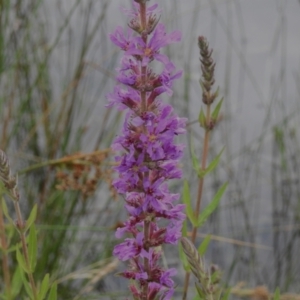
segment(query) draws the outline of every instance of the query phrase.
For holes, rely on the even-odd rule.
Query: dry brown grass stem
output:
[[[117,267],[119,263],[119,259],[113,258],[115,259],[102,260],[93,264],[78,270],[67,275],[61,278],[56,281],[58,284],[66,281],[73,280],[84,279],[88,279],[88,281],[84,287],[80,291],[74,299],[75,300],[81,299],[82,295],[91,292],[95,284],[105,277],[105,276],[114,271]]]
[[[231,288],[230,293],[230,294],[243,298],[254,300],[268,300],[273,298],[274,294],[270,293],[267,288],[268,287],[262,286],[258,286],[254,288],[250,289],[251,288],[244,288],[245,284],[244,282],[239,282],[235,287]],[[280,300],[300,300],[300,295],[289,293],[285,293],[280,295]]]
[[[197,233],[197,237],[205,238],[206,237],[209,235],[211,240],[213,240],[221,242],[229,243],[233,245],[252,248],[265,250],[272,251],[273,249],[273,248],[268,246],[255,243],[251,243],[242,241],[241,240],[233,239],[215,235],[201,233]],[[191,236],[191,232],[188,232],[188,236]]]

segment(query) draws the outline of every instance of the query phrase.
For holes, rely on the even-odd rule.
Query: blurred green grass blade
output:
[[[37,235],[36,230],[34,224],[32,224],[30,228],[28,240],[28,253],[30,265],[30,269],[32,273],[34,272],[37,261]]]
[[[223,102],[223,97],[218,103],[213,111],[211,116],[214,121],[216,121],[218,119],[219,113],[220,110]]]
[[[15,270],[12,278],[12,282],[11,287],[13,296],[15,297],[19,295],[22,285],[23,285],[21,272],[20,267],[21,266],[17,266]]]
[[[195,150],[192,136],[191,135],[190,147],[191,151],[191,155],[192,159],[193,168],[198,174],[200,164],[198,159],[195,153]]]
[[[44,300],[44,298],[45,298],[49,288],[49,274],[47,273],[44,278],[41,284],[39,292],[39,300]]]
[[[187,180],[184,181],[183,194],[183,199],[184,203],[186,206],[186,213],[189,219],[193,225],[194,226],[196,226],[197,222],[197,220],[194,213],[193,209],[191,205],[191,200],[189,186]]]
[[[46,299],[49,300],[57,300],[57,285],[58,284],[54,283],[51,288],[49,294],[48,298]]]
[[[209,245],[211,238],[210,234],[209,236],[208,234],[201,243],[199,247],[198,248],[198,254],[199,252],[200,256],[204,256],[204,255],[206,252],[207,248]]]
[[[225,148],[223,146],[223,148],[217,156],[213,159],[205,170],[199,169],[198,174],[199,178],[203,178],[208,174],[214,170],[218,165],[222,154]]]
[[[200,227],[204,224],[207,219],[215,210],[218,206],[222,196],[225,191],[227,187],[227,183],[226,183],[222,185],[215,195],[213,199],[205,208],[198,217],[197,226]]]
[[[277,287],[274,294],[274,298],[272,299],[276,300],[280,300],[280,291],[279,287]]]
[[[36,220],[37,212],[37,205],[35,204],[31,211],[31,212],[27,221],[26,220],[26,224],[25,231],[27,231],[35,221]]]
[[[19,249],[17,247],[16,251],[16,255],[17,261],[19,265],[27,274],[31,272],[30,271],[26,265],[25,260]]]

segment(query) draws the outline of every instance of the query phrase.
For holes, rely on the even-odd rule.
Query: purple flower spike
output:
[[[159,250],[163,244],[176,244],[181,236],[182,223],[185,218],[184,205],[176,203],[179,198],[179,194],[174,194],[169,191],[167,182],[172,179],[180,179],[182,172],[178,167],[179,161],[183,153],[183,145],[175,144],[176,136],[184,133],[186,120],[177,116],[170,105],[163,103],[158,97],[164,93],[171,97],[173,82],[182,75],[182,71],[177,71],[173,63],[161,52],[161,48],[181,40],[181,32],[175,31],[170,34],[166,33],[165,26],[159,22],[159,11],[157,3],[146,8],[146,1],[133,0],[133,10],[122,9],[131,19],[128,24],[130,28],[126,31],[119,26],[110,37],[111,41],[125,52],[117,72],[117,79],[119,83],[111,94],[107,95],[108,107],[114,106],[118,109],[126,112],[121,134],[117,136],[112,146],[114,150],[120,152],[115,158],[117,165],[115,169],[119,175],[114,181],[114,186],[118,193],[122,194],[125,200],[125,208],[129,215],[128,220],[116,231],[116,237],[120,238],[124,235],[129,235],[124,242],[114,247],[113,254],[123,261],[130,260],[130,267],[121,274],[124,278],[135,280],[135,284],[130,284],[130,290],[134,299],[144,299],[151,300],[158,299],[170,300],[174,292],[174,283],[171,278],[177,271],[173,269],[165,270],[159,265],[161,254]],[[161,73],[155,73],[151,66],[155,61],[163,64],[163,69]]]

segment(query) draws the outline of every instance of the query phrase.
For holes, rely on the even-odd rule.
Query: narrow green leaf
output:
[[[198,219],[197,226],[199,227],[203,225],[207,219],[214,211],[217,208],[222,196],[225,191],[227,187],[227,183],[226,183],[221,186],[221,187],[217,192],[214,197],[212,201],[208,204],[199,216]]]
[[[192,136],[191,138],[190,145],[191,153],[193,168],[198,174],[200,164],[198,159],[196,155],[195,156],[195,151]]]
[[[223,300],[228,300],[230,295],[231,289],[229,288],[227,289],[226,290],[222,296],[221,300],[222,299]]]
[[[0,197],[4,197],[2,196],[6,194],[6,188],[2,180],[0,178]]]
[[[223,97],[218,103],[215,108],[211,115],[212,119],[216,121],[218,118],[219,112],[221,108],[223,100]]]
[[[49,288],[49,274],[46,274],[41,284],[41,286],[39,292],[39,300],[44,300],[44,298],[45,298]]]
[[[11,285],[13,297],[14,298],[19,295],[19,293],[23,284],[22,283],[21,269],[20,266],[17,266],[12,278],[12,283]]]
[[[50,300],[57,300],[57,285],[58,284],[54,283],[51,288],[49,295],[47,299]]]
[[[35,204],[32,210],[31,211],[31,212],[27,221],[26,220],[26,224],[25,231],[27,231],[35,221],[37,213],[37,205]]]
[[[182,237],[187,237],[187,223],[186,218],[183,223],[182,230]]]
[[[20,268],[20,272],[23,284],[28,295],[30,299],[33,299],[33,295],[31,287],[27,280],[27,279],[22,269],[23,268]]]
[[[273,299],[276,300],[280,300],[280,290],[278,286],[275,291]]]
[[[3,197],[1,200],[2,204],[1,202],[2,206],[2,210],[5,216],[10,222],[10,223],[14,224],[14,222],[10,216],[8,212],[8,209],[5,201]]]
[[[196,226],[197,222],[197,220],[194,214],[193,207],[192,209],[191,203],[191,199],[190,195],[189,186],[187,180],[184,181],[183,194],[183,200],[186,206],[186,213],[189,219],[193,225],[194,226]]]
[[[204,300],[205,299],[205,295],[203,291],[202,290],[201,286],[197,283],[195,283],[195,286],[197,290],[199,297],[200,300]]]
[[[25,260],[19,249],[17,247],[16,252],[16,256],[19,266],[27,273],[31,272],[30,271],[27,267],[25,261]]]
[[[34,224],[32,224],[30,228],[29,234],[28,247],[28,253],[29,257],[30,267],[32,273],[34,272],[37,260],[37,236]]]
[[[203,256],[206,252],[208,246],[210,242],[211,236],[209,235],[207,235],[204,239],[200,245],[198,249],[198,254],[199,252],[200,256]]]
[[[198,175],[200,178],[204,177],[216,168],[219,163],[221,156],[225,148],[223,146],[223,148],[217,156],[212,160],[208,166],[203,172],[202,174],[198,174]]]
[[[198,118],[198,121],[201,127],[205,128],[206,126],[206,117],[202,107],[201,108]]]

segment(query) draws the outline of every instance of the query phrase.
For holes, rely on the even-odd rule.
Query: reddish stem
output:
[[[208,153],[209,145],[210,129],[206,127],[205,132],[203,150],[203,152],[201,164],[201,169],[205,171]],[[203,191],[204,179],[202,176],[199,180],[198,186],[197,203],[196,201],[195,215],[196,219],[197,219],[200,212],[201,202]],[[187,300],[187,295],[189,284],[190,272],[186,272],[186,273],[183,292],[183,300]],[[192,230],[191,238],[193,245],[195,242],[198,228],[195,225]],[[209,124],[210,118],[210,105],[211,104],[207,105],[206,114],[206,119]]]

